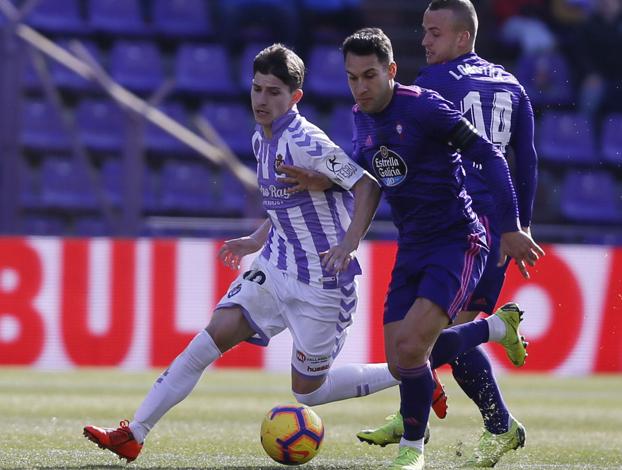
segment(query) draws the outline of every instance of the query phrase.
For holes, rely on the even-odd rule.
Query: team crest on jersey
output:
[[[276,174],[280,174],[283,172],[279,171],[279,167],[284,163],[284,158],[281,154],[277,154],[277,155],[274,162],[274,170]]]
[[[372,158],[372,166],[376,175],[384,186],[391,187],[396,186],[402,182],[406,177],[407,173],[407,166],[403,159],[395,152],[389,149],[385,146],[381,146]]]
[[[399,123],[397,123],[396,127],[396,131],[401,137],[401,135],[403,131],[403,126]]]

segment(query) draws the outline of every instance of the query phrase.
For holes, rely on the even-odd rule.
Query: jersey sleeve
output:
[[[449,136],[462,119],[462,114],[454,106],[451,102],[443,98],[436,92],[429,90],[424,90],[423,95],[420,100],[417,100],[418,106],[416,110],[416,118],[423,129],[430,137],[443,140]]]
[[[334,143],[324,134],[316,134],[311,137],[309,145],[300,145],[294,144],[292,148],[292,152],[297,154],[295,160],[299,166],[304,166],[314,170],[324,175],[336,184],[347,190],[351,189],[358,180],[363,176],[364,172],[363,168],[356,163],[338,146]]]
[[[467,159],[481,164],[485,179],[497,202],[495,206],[501,225],[501,232],[518,231],[518,211],[516,195],[507,162],[499,150],[473,127],[450,102],[444,99],[437,94],[432,94],[427,106],[423,110],[426,124],[424,126],[431,137],[441,139],[463,155]]]
[[[522,90],[521,98],[519,104],[515,131],[512,136],[510,144],[514,150],[516,167],[516,186],[521,227],[528,227],[531,222],[532,214],[537,182],[537,154],[534,143],[534,115],[530,100],[526,93]]]

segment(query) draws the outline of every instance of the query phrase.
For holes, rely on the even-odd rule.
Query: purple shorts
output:
[[[468,301],[483,271],[488,251],[484,230],[460,240],[452,240],[445,243],[424,244],[414,247],[399,247],[385,303],[384,316],[385,324],[403,319],[417,298],[422,297],[434,302],[446,312],[451,322]]]
[[[495,217],[489,216],[481,216],[479,219],[481,223],[486,229],[486,241],[490,250],[483,272],[479,281],[471,296],[471,298],[465,309],[471,311],[480,311],[488,314],[492,314],[501,291],[504,282],[509,260],[501,267],[497,267],[500,250],[500,235]]]

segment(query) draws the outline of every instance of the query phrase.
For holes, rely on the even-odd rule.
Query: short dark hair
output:
[[[376,55],[380,62],[387,65],[393,61],[393,51],[391,42],[387,35],[379,28],[373,28],[369,27],[360,29],[345,39],[342,45],[342,49],[344,60],[348,53],[364,56],[373,54]]]
[[[451,10],[462,25],[471,35],[473,42],[475,40],[478,28],[478,19],[476,11],[471,1],[469,0],[432,0],[427,9],[431,11],[446,9]]]
[[[266,75],[271,74],[275,76],[285,83],[291,91],[302,88],[305,72],[305,65],[301,58],[292,50],[282,44],[276,43],[264,49],[258,53],[253,62],[253,76],[258,72]]]

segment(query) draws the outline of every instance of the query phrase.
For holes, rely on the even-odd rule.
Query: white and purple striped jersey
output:
[[[266,137],[261,126],[257,127],[252,139],[252,146],[257,162],[257,175],[264,208],[273,223],[261,255],[279,269],[288,273],[303,283],[330,289],[348,285],[361,270],[357,260],[353,260],[347,270],[336,275],[327,271],[321,266],[319,253],[326,251],[340,242],[350,224],[354,206],[353,194],[348,190],[362,177],[364,170],[347,156],[345,152],[329,139],[323,131],[300,115],[295,107],[272,123],[272,138]],[[290,194],[285,190],[288,186],[280,181],[278,168],[282,163],[315,170],[325,175],[337,185],[324,192],[306,191]]]

